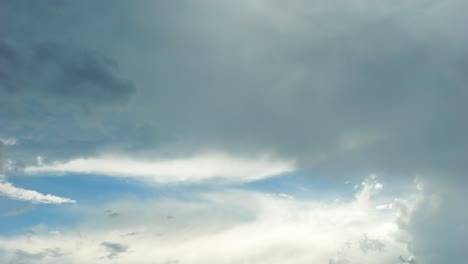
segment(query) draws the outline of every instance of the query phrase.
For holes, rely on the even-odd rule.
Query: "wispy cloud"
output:
[[[34,206],[30,204],[27,204],[23,205],[14,209],[14,210],[9,211],[2,215],[5,216],[16,216],[22,214],[31,210],[35,207]]]
[[[25,189],[17,187],[10,183],[5,181],[4,179],[0,179],[0,195],[11,199],[27,201],[38,204],[54,204],[71,203],[75,203],[76,201],[71,199],[57,196],[49,194],[43,194],[39,192],[32,190]]]
[[[135,177],[144,180],[148,180],[160,183],[183,182],[192,182],[217,179],[236,182],[245,182],[257,180],[273,176],[294,170],[294,162],[283,160],[276,160],[266,155],[254,158],[248,159],[225,154],[206,154],[185,158],[171,159],[141,160],[125,157],[113,157],[81,158],[62,163],[42,164],[25,168],[24,172],[28,174],[43,174],[86,173],[112,176]]]

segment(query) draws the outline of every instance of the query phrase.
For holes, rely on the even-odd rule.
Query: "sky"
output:
[[[108,0],[56,1],[0,0],[0,263],[82,263],[221,264],[236,263],[415,264],[466,263],[468,259],[468,209],[466,205],[468,180],[468,63],[467,2],[463,0],[430,1],[372,0],[341,1],[337,0],[141,1]]]

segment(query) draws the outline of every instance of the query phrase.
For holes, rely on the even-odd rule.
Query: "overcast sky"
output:
[[[0,263],[236,263],[415,264],[466,263],[468,259],[468,195],[465,189],[468,185],[468,63],[467,2],[463,0],[429,1],[314,0],[164,1],[54,1],[0,0]]]

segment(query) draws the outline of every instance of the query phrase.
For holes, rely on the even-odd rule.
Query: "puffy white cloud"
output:
[[[74,200],[49,194],[43,194],[39,192],[32,190],[25,189],[16,187],[10,183],[5,181],[5,179],[0,178],[0,195],[11,199],[18,200],[28,201],[33,203],[52,204],[73,203],[77,202]]]
[[[214,180],[219,179],[236,182],[245,182],[257,180],[287,172],[294,170],[294,162],[290,161],[273,159],[267,155],[248,159],[225,154],[205,154],[186,158],[146,160],[141,160],[123,157],[114,157],[80,158],[61,163],[45,164],[41,161],[37,166],[25,167],[24,172],[30,174],[46,174],[84,173],[114,176],[133,177],[160,183],[183,182],[193,182],[207,180]]]
[[[308,201],[285,199],[278,195],[267,195],[255,192],[234,190],[219,192],[201,193],[197,200],[187,201],[170,200],[122,201],[104,205],[81,208],[85,220],[78,227],[59,230],[43,228],[36,228],[33,235],[21,235],[14,237],[0,238],[0,248],[5,252],[0,259],[4,261],[21,258],[17,253],[42,256],[42,259],[25,263],[174,263],[202,263],[206,264],[249,263],[255,264],[266,263],[278,264],[283,263],[322,263],[339,264],[348,263],[393,264],[398,263],[400,256],[408,256],[412,253],[406,248],[409,240],[401,235],[397,224],[398,216],[391,211],[377,211],[374,205],[377,193],[367,196],[360,195],[368,186],[364,185],[355,197],[367,197],[368,201],[364,203],[356,198],[343,202],[312,200]],[[44,249],[54,249],[60,253],[55,256],[47,255]],[[110,218],[106,212],[110,208],[120,215]]]

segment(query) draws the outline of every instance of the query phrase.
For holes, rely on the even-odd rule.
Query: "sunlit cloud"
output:
[[[409,238],[404,235],[399,228],[400,210],[383,211],[375,210],[375,205],[379,190],[375,181],[366,181],[351,200],[342,202],[319,200],[301,200],[285,199],[280,195],[267,195],[253,191],[230,190],[222,192],[198,193],[198,201],[158,200],[131,201],[127,200],[104,205],[85,207],[81,209],[85,218],[79,227],[58,230],[39,226],[32,236],[21,235],[7,239],[0,239],[0,246],[8,252],[3,258],[7,260],[17,258],[17,249],[21,249],[29,254],[41,254],[45,248],[56,248],[61,256],[44,258],[36,263],[58,263],[63,260],[69,263],[79,263],[92,262],[99,259],[100,263],[202,263],[206,264],[241,263],[271,263],[275,264],[286,263],[350,263],[393,264],[398,263],[400,256],[410,256],[408,248]],[[106,208],[110,208],[119,214],[111,218],[107,217]]]
[[[234,182],[247,182],[262,179],[273,176],[292,171],[294,170],[294,162],[290,161],[274,159],[266,155],[259,156],[254,158],[245,158],[224,154],[207,154],[184,158],[147,160],[141,160],[125,157],[118,157],[114,156],[93,158],[83,158],[75,159],[62,163],[44,164],[41,158],[36,166],[25,167],[24,172],[32,175],[78,173],[103,175],[121,177],[131,177],[160,183],[183,182],[194,182],[217,179]]]

